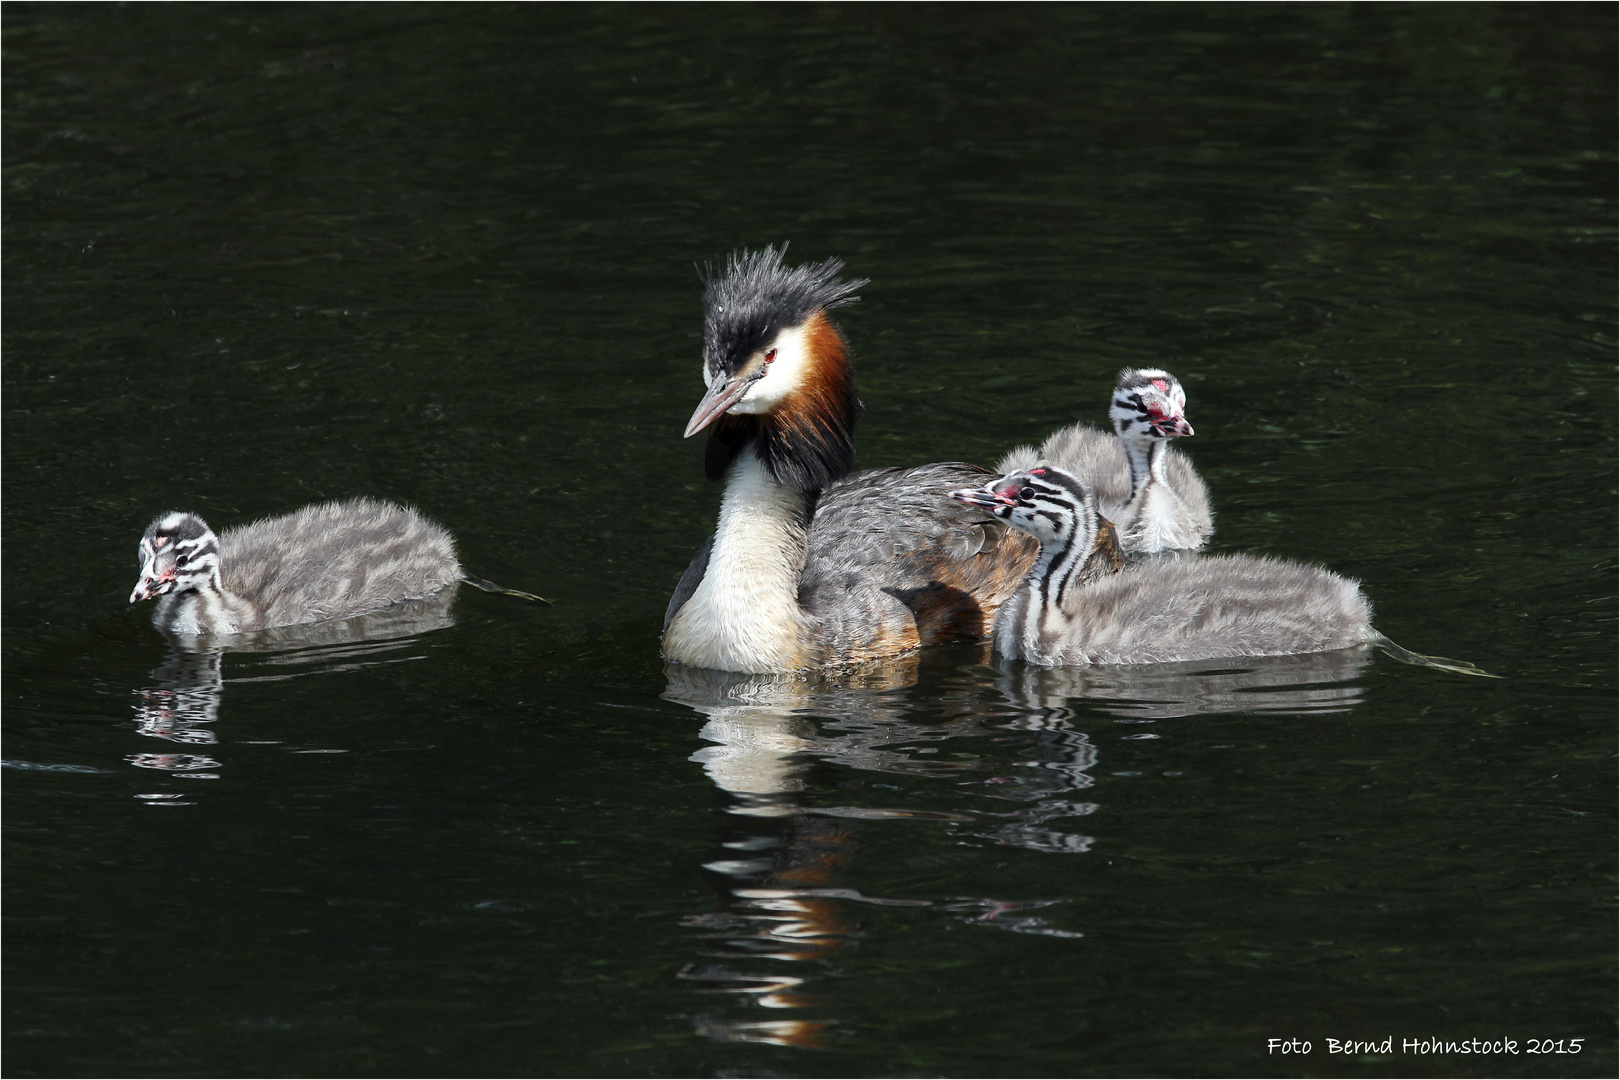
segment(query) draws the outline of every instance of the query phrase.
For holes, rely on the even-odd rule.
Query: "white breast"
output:
[[[801,521],[803,494],[775,482],[750,452],[734,465],[735,475],[726,492],[708,567],[696,590],[675,615],[665,635],[664,652],[668,659],[696,666],[734,671],[787,672],[809,666],[808,637],[797,598],[805,541]]]

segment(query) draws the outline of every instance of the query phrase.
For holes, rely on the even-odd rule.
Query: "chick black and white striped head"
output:
[[[130,597],[131,603],[170,593],[218,587],[219,546],[217,537],[201,518],[192,513],[175,511],[161,515],[149,525],[138,546],[139,579]]]
[[[1071,473],[1047,466],[1040,466],[1006,475],[977,488],[952,491],[949,497],[985,510],[1017,529],[1036,537],[1044,546],[1076,547],[1090,551],[1099,525],[1094,496],[1089,486]]]
[[[830,309],[856,302],[855,291],[867,282],[839,278],[844,263],[837,258],[790,268],[782,264],[784,249],[768,246],[761,251],[732,253],[722,274],[705,266],[705,319],[703,375],[707,390],[685,430],[688,437],[714,424],[720,452],[711,441],[711,474],[724,467],[742,444],[754,444],[777,480],[816,489],[849,469],[853,452],[850,434],[859,405],[842,335],[825,315]]]
[[[1115,431],[1121,438],[1158,440],[1193,435],[1193,429],[1185,416],[1186,396],[1181,384],[1172,374],[1156,368],[1122,369],[1113,393],[1110,415]]]

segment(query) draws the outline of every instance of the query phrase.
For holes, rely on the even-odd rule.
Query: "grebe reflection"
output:
[[[817,974],[872,921],[861,916],[862,907],[932,908],[968,925],[1057,938],[1083,937],[1057,909],[1068,897],[878,897],[849,884],[867,822],[912,821],[951,831],[959,843],[994,843],[1050,856],[1086,857],[1098,839],[1074,829],[1099,810],[1089,796],[1101,751],[1084,727],[1149,724],[1163,720],[1240,711],[1309,715],[1350,709],[1362,699],[1357,678],[1369,662],[1365,650],[1215,663],[1065,670],[989,660],[985,651],[958,649],[910,657],[877,669],[835,676],[750,676],[668,664],[666,697],[703,715],[701,737],[711,744],[690,755],[723,797],[716,853],[703,866],[721,901],[717,909],[682,920],[701,934],[703,959],[684,966],[678,976],[750,1009],[739,1016],[712,1009],[692,1017],[696,1030],[715,1040],[813,1046],[825,1039],[837,999],[816,992]],[[854,799],[825,797],[830,789],[870,795],[882,786],[884,806],[846,804]],[[814,1019],[759,1018],[752,1008],[813,1012]],[[895,784],[861,783],[859,774],[889,774]],[[844,780],[835,789],[827,782],[829,766]]]

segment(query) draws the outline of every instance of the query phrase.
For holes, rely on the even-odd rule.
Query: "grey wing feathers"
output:
[[[858,472],[840,479],[822,493],[812,521],[806,563],[800,579],[800,604],[820,625],[818,644],[824,639],[829,649],[856,649],[856,642],[893,640],[911,635],[920,643],[981,637],[988,633],[996,608],[1016,587],[1033,562],[1039,545],[980,512],[948,499],[952,489],[981,485],[994,475],[979,467],[956,462]]]
[[[864,568],[867,573],[882,573],[885,566],[910,553],[942,547],[959,551],[964,559],[981,550],[984,524],[999,526],[991,517],[947,498],[955,488],[979,485],[994,477],[985,469],[967,464],[943,463],[919,467],[866,470],[845,476],[825,490],[818,501],[812,523],[805,576],[811,576],[811,566],[825,567],[836,562]]]
[[[456,585],[463,577],[451,533],[407,507],[367,497],[312,505],[287,516],[255,522],[220,534],[220,569],[226,589],[252,601],[259,611],[261,626],[293,625],[376,612],[403,602],[428,598]]]
[[[1074,633],[1055,662],[1125,664],[1321,652],[1373,641],[1371,605],[1355,582],[1316,566],[1265,557],[1235,555],[1194,558],[1141,565],[1076,591],[1068,612],[1075,620]]]
[[[666,609],[662,628],[666,631],[676,614],[697,589],[705,574],[716,536],[712,533],[698,549],[682,576]]]

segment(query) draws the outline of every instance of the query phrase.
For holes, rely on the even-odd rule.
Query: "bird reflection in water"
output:
[[[224,660],[227,653],[251,655],[250,674],[235,674],[229,681],[234,684],[275,681],[420,658],[404,654],[422,634],[454,625],[451,613],[455,590],[448,590],[426,601],[353,618],[225,636],[169,635],[166,659],[150,673],[154,684],[135,690],[136,733],[193,748],[219,744],[216,728],[225,688]],[[125,761],[139,768],[153,769],[178,779],[219,779],[222,764],[212,752],[149,751],[127,755]],[[183,805],[173,793],[154,792],[136,796],[155,805]]]
[[[824,963],[861,927],[853,904],[930,908],[930,901],[872,897],[837,884],[859,844],[855,822],[861,819],[929,818],[946,821],[957,815],[848,806],[813,806],[805,796],[806,774],[817,758],[830,757],[865,770],[954,774],[958,766],[915,759],[906,751],[888,748],[897,741],[936,741],[947,736],[922,724],[905,722],[905,701],[891,692],[915,682],[915,661],[888,667],[870,676],[809,682],[784,676],[745,676],[669,664],[666,698],[688,705],[707,717],[701,736],[714,744],[692,755],[726,797],[726,816],[720,825],[721,856],[704,865],[725,904],[719,910],[688,918],[684,923],[701,931],[708,962],[689,965],[679,974],[710,993],[727,994],[755,1008],[799,1010],[828,1004],[802,988],[815,972],[783,970],[782,964]],[[705,1014],[693,1019],[698,1032],[712,1039],[805,1047],[821,1046],[831,1021],[824,1019],[734,1019]],[[848,724],[848,733],[827,735],[814,716]]]
[[[1362,701],[1364,687],[1357,681],[1372,660],[1367,646],[1334,651],[1283,656],[1119,666],[1105,665],[1070,668],[1036,666],[998,659],[998,687],[1008,701],[1034,710],[1063,710],[1070,700],[1084,700],[1088,709],[1129,720],[1145,721],[1238,712],[1307,715],[1347,711]]]
[[[1370,661],[1365,648],[1339,652],[1225,662],[1058,669],[1000,661],[963,664],[963,650],[954,650],[948,671],[921,668],[935,657],[911,657],[874,671],[834,677],[746,676],[668,664],[665,698],[689,706],[706,718],[700,735],[712,744],[691,755],[725,797],[717,855],[703,867],[723,901],[718,909],[683,920],[700,933],[705,958],[678,973],[703,993],[721,995],[750,1008],[817,1012],[816,1019],[719,1016],[713,1010],[692,1018],[698,1033],[715,1040],[806,1047],[821,1046],[835,1020],[824,1015],[836,1002],[807,988],[820,968],[862,928],[856,905],[933,908],[971,925],[1057,938],[1080,938],[1082,933],[1052,926],[1040,912],[1068,898],[1021,899],[973,898],[904,899],[869,896],[840,884],[860,846],[861,820],[926,820],[983,840],[1049,855],[1084,855],[1096,839],[1057,826],[1093,815],[1099,806],[1076,795],[1092,787],[1099,748],[1075,725],[1081,714],[1134,724],[1236,711],[1308,715],[1349,710],[1363,697],[1358,678]],[[820,760],[851,769],[941,780],[1017,809],[986,805],[961,814],[920,809],[819,805],[807,792],[807,774]],[[976,751],[942,759],[938,752],[953,743]]]

